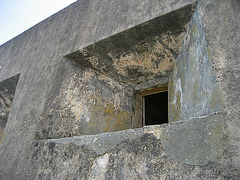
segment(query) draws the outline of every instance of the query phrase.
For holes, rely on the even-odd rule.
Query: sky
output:
[[[4,43],[28,29],[38,23],[60,10],[76,1],[77,0],[0,0],[0,45],[4,44]]]

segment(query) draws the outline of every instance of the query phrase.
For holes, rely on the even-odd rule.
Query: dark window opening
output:
[[[168,123],[168,91],[164,91],[166,92],[163,92],[151,95],[144,96],[144,100],[143,117],[144,117],[143,122],[144,120],[143,124],[148,125],[154,125],[159,124]]]

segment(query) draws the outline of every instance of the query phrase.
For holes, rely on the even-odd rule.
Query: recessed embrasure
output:
[[[138,92],[146,89],[164,86],[168,84],[169,78],[181,46],[194,10],[195,4],[192,4],[167,14],[155,18],[90,45],[71,53],[65,56],[70,60],[75,61],[72,65],[82,70],[66,77],[68,80],[59,87],[59,95],[55,97],[51,105],[39,122],[36,135],[36,139],[45,139],[69,137],[74,136],[100,134],[100,133],[117,131],[135,128],[139,128],[143,126],[142,117],[142,100],[139,100]]]

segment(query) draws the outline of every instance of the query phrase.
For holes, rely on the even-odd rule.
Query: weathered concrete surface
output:
[[[59,138],[83,135],[96,134],[133,128],[132,119],[132,102],[133,90],[126,85],[120,84],[109,78],[103,75],[101,75],[89,69],[83,68],[77,65],[71,67],[72,71],[68,73],[62,83],[62,85],[59,90],[60,92],[55,96],[53,101],[49,100],[46,110],[41,116],[36,135],[37,140],[38,139]]]
[[[0,82],[0,119],[0,146],[2,141],[2,140],[4,136],[4,130],[7,122],[11,107],[15,92],[17,84],[19,77],[19,75],[17,75],[15,76],[10,78],[2,81],[3,82]]]
[[[120,82],[128,84],[135,85],[154,79],[162,78],[168,76],[171,72],[175,60],[183,41],[184,36],[187,30],[189,22],[192,16],[194,10],[195,4],[193,4],[177,10],[144,23],[115,35],[107,38],[77,51],[66,56],[70,59],[80,63],[95,70],[100,73]]]
[[[192,119],[190,118],[204,116],[211,113],[218,112],[224,109],[224,102],[222,89],[216,81],[216,75],[213,68],[211,53],[210,49],[207,44],[204,27],[199,13],[199,9],[196,9],[189,26],[189,28],[176,61],[171,77],[169,84],[169,122],[175,122],[181,120]]]
[[[74,138],[53,140],[45,139],[37,140],[38,130],[45,127],[40,123],[44,122],[50,128],[54,128],[44,120],[49,115],[50,109],[55,109],[51,105],[62,106],[57,103],[57,96],[65,97],[64,91],[75,77],[84,77],[82,73],[91,71],[63,57],[116,34],[195,2],[191,0],[149,1],[138,1],[134,0],[114,1],[105,0],[101,1],[84,0],[77,2],[55,15],[51,17],[0,47],[0,82],[20,73],[20,76],[8,120],[4,132],[4,137],[0,149],[0,179],[81,179],[94,179],[99,178],[108,179],[237,179],[240,175],[240,136],[239,111],[240,103],[238,99],[240,95],[239,86],[239,27],[240,5],[238,0],[223,1],[213,0],[198,0],[199,16],[202,20],[202,24],[205,30],[206,41],[209,48],[217,82],[223,90],[226,114],[214,115],[206,114],[206,118],[195,118],[165,126],[150,127],[145,131],[141,129],[135,129],[132,133],[120,132],[104,135],[86,136]],[[87,142],[93,142],[95,138],[99,138],[101,143],[94,142],[92,146]],[[188,148],[188,141],[192,142],[193,152]],[[52,136],[57,138],[66,136],[59,133]],[[191,128],[196,129],[201,136],[197,136]],[[203,145],[208,151],[201,147],[195,147],[194,144]],[[187,156],[188,153],[196,152],[196,156]],[[110,134],[114,134],[113,140],[109,141]],[[205,133],[213,131],[214,137]],[[166,151],[170,148],[175,148],[171,153]],[[182,130],[190,133],[177,134]],[[50,138],[48,137],[40,134],[39,138]],[[123,85],[120,83],[114,82],[119,87]],[[100,144],[104,144],[104,148],[99,148]],[[142,84],[137,89],[146,86]],[[181,147],[179,152],[175,147]],[[58,132],[48,129],[53,133]],[[204,155],[200,155],[203,149]],[[218,140],[222,145],[217,144]],[[100,77],[96,72],[96,77]],[[121,141],[119,137],[124,137]],[[104,86],[108,87],[107,82]]]
[[[225,121],[225,116],[222,114],[213,114],[203,118],[195,118],[188,121],[185,121],[176,125],[169,125],[162,138],[163,148],[168,155],[173,159],[180,162],[191,165],[198,165],[202,166],[206,165],[210,162],[216,161],[218,157],[220,157],[229,145],[229,141],[227,125]]]
[[[36,139],[58,138],[102,133],[123,130],[142,126],[142,108],[138,108],[134,106],[136,99],[134,98],[135,86],[140,87],[149,87],[163,85],[158,83],[164,78],[167,79],[166,84],[170,73],[174,62],[181,45],[196,4],[193,4],[154,19],[123,32],[119,33],[87,47],[67,55],[68,59],[75,61],[81,65],[73,63],[69,67],[69,71],[65,73],[58,91],[53,98],[48,101],[45,110],[42,114],[36,135]],[[156,83],[150,83],[150,80]]]
[[[228,151],[224,151],[228,143],[227,133],[221,134],[224,128],[224,121],[218,122],[213,115],[206,119],[199,119],[195,125],[196,120],[189,120],[180,125],[179,130],[177,125],[165,126],[155,126],[131,130],[122,131],[97,135],[68,138],[36,141],[32,143],[28,158],[37,165],[37,170],[34,179],[46,179],[50,177],[54,179],[70,179],[74,178],[79,179],[229,179],[227,178],[237,179],[239,175],[238,168],[233,168],[231,163],[226,163],[224,157],[228,156]],[[186,156],[181,161],[172,156]],[[190,145],[192,155],[186,145]],[[201,129],[197,128],[201,123]],[[195,130],[200,135],[194,133]],[[188,139],[183,139],[183,137],[188,137]],[[195,128],[191,129],[193,125]]]
[[[240,35],[239,37],[240,25],[239,21],[240,17],[240,2],[236,0],[223,3],[216,1],[201,1],[199,2],[201,9],[202,18],[206,33],[206,37],[212,56],[217,80],[222,88],[226,100],[225,100],[227,115],[227,119],[226,121],[228,125],[229,131],[232,137],[232,153],[234,158],[230,158],[233,164],[240,167],[240,130],[239,132],[240,124],[240,104],[239,97],[240,93],[239,80],[239,71],[240,65],[239,60],[240,54],[239,50]]]

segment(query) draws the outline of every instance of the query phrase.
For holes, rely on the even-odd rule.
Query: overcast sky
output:
[[[76,1],[77,0],[0,0],[0,45],[1,45],[16,36],[38,23],[67,6]]]

